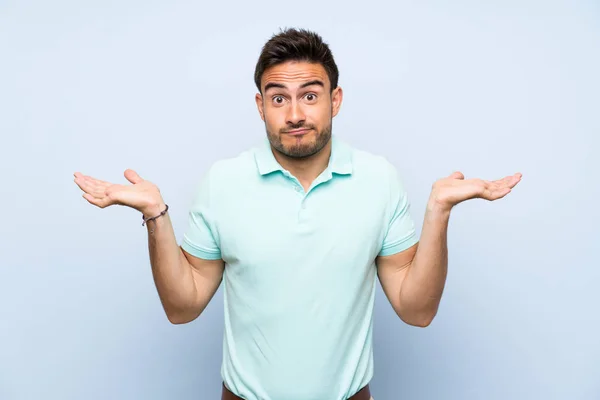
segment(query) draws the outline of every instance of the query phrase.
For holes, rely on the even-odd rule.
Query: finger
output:
[[[511,189],[507,187],[495,188],[489,187],[484,190],[484,191],[483,195],[481,197],[487,200],[492,201],[500,199],[504,197],[511,192]]]
[[[99,192],[103,190],[111,185],[111,183],[99,180],[89,176],[84,175],[80,173],[75,173],[75,181],[81,189],[87,192]]]
[[[89,182],[92,186],[99,187],[104,187],[104,188],[108,187],[112,185],[112,183],[105,181],[100,180],[90,176],[85,176],[85,174],[83,179]]]
[[[91,178],[86,178],[83,185],[86,189],[85,191],[90,194],[97,198],[102,198],[106,196],[106,192],[109,187],[114,185],[107,182],[101,181]]]
[[[511,189],[515,187],[520,181],[520,179],[514,179],[514,180],[508,183],[507,186],[507,187]]]
[[[515,174],[507,176],[501,179],[497,180],[498,182],[503,181],[512,181],[516,180],[517,181],[521,180],[522,176],[522,174],[520,173],[515,173]]]
[[[511,189],[509,188],[503,188],[496,190],[493,194],[493,200],[497,200],[502,198],[509,194],[511,191]]]
[[[454,179],[458,179],[463,180],[465,178],[463,174],[461,172],[457,171],[455,171],[448,177]]]
[[[85,193],[81,196],[85,199],[91,204],[96,206],[100,208],[105,208],[108,204],[106,200],[106,198],[97,198],[92,195],[88,193]]]
[[[513,176],[508,176],[504,178],[494,182],[494,183],[498,185],[498,187],[507,187],[512,189],[514,187],[519,183],[521,179],[519,175],[511,175]]]
[[[512,182],[501,180],[503,181],[499,181],[491,182],[489,185],[490,192],[494,195],[497,193],[502,192],[504,193],[507,190],[513,189],[511,188],[513,187],[509,184]]]
[[[125,178],[130,182],[134,184],[136,184],[142,182],[143,180],[136,172],[130,169],[127,169],[124,173]]]
[[[112,184],[108,182],[99,180],[91,177],[86,177],[85,179],[88,183],[91,186],[97,189],[98,190],[104,190],[110,186],[112,186]]]
[[[98,181],[88,177],[84,177],[83,179],[76,179],[75,181],[78,186],[87,194],[99,202],[98,204],[94,203],[93,204],[105,207],[110,199],[107,198],[107,189],[111,186],[116,186],[100,181]],[[84,197],[89,200],[88,197]]]
[[[522,178],[522,174],[521,173],[517,173],[513,175],[514,181],[513,187],[518,183],[520,182]]]
[[[83,192],[89,193],[93,191],[93,188],[90,182],[83,177],[75,177],[74,181]]]

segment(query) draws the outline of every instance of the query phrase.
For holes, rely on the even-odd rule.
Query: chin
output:
[[[270,134],[267,132],[272,146],[280,153],[288,157],[300,159],[303,158],[307,158],[316,154],[324,147],[328,140],[330,135],[324,134],[313,128],[307,133],[303,135],[294,136],[284,133],[280,133],[276,135]]]
[[[299,159],[303,158],[307,158],[313,156],[321,150],[314,142],[310,142],[312,143],[308,143],[300,145],[288,145],[284,146],[284,154],[290,157]]]

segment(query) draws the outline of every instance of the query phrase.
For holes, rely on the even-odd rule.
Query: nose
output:
[[[293,125],[297,125],[302,124],[305,120],[305,115],[302,108],[301,104],[296,101],[292,101],[288,108],[288,112],[286,116],[286,123]]]

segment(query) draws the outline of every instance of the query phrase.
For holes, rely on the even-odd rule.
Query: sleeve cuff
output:
[[[403,251],[411,247],[419,242],[419,237],[414,233],[400,240],[390,244],[384,247],[377,256],[387,256],[395,254]]]
[[[221,259],[221,255],[220,251],[215,252],[204,249],[192,244],[185,236],[181,245],[181,248],[193,256],[199,258],[207,260],[216,260]]]

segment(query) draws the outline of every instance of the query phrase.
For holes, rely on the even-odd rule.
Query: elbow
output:
[[[402,321],[411,326],[421,328],[425,328],[429,326],[433,321],[437,312],[421,312],[419,313],[412,313],[407,315],[407,313],[398,313],[398,315]]]
[[[194,319],[187,318],[181,317],[183,316],[177,315],[167,314],[167,318],[171,324],[175,325],[179,325],[186,324],[192,321]]]
[[[414,327],[423,328],[425,328],[429,326],[433,320],[433,316],[432,318],[424,318],[416,319],[408,321],[404,321],[408,324]]]
[[[394,308],[397,314],[403,322],[413,327],[426,328],[432,323],[437,314],[439,307],[439,300],[433,301],[403,301],[400,299]]]
[[[186,324],[195,320],[199,315],[198,313],[194,313],[182,311],[171,311],[165,310],[166,315],[169,322],[174,325],[179,325]]]

